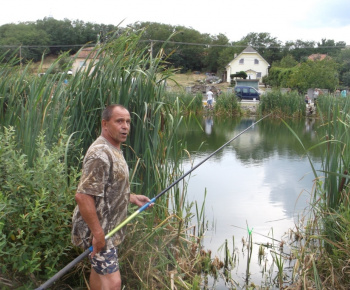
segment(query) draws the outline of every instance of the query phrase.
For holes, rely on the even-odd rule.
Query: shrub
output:
[[[72,258],[68,254],[72,249],[70,244],[71,218],[75,202],[74,197],[75,188],[69,185],[71,180],[74,185],[78,176],[76,170],[70,169],[70,181],[67,177],[67,169],[65,165],[65,151],[67,144],[67,136],[62,135],[59,143],[54,145],[49,150],[45,144],[43,133],[36,139],[38,155],[31,168],[28,164],[27,156],[20,151],[16,149],[15,132],[12,128],[0,132],[0,206],[1,210],[0,223],[0,256],[1,272],[6,276],[22,280],[23,284],[34,282],[39,278],[48,278],[54,274]]]

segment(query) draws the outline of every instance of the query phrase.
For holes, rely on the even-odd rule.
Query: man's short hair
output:
[[[102,120],[109,121],[111,119],[113,112],[113,111],[115,107],[119,107],[124,109],[126,110],[128,109],[123,106],[124,105],[117,104],[113,104],[108,106],[103,110],[102,115]]]

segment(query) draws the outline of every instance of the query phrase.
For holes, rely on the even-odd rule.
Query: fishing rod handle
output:
[[[152,198],[148,203],[147,203],[138,209],[138,211],[139,213],[147,209],[150,205],[156,201],[157,197]]]
[[[86,250],[80,255],[68,264],[53,276],[48,280],[36,289],[37,290],[42,290],[47,288],[65,274],[74,266],[79,262],[89,255],[92,250],[92,246]]]

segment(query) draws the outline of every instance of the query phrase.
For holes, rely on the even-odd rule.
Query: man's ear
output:
[[[106,128],[107,121],[106,120],[102,120],[101,122],[102,130],[105,128]]]

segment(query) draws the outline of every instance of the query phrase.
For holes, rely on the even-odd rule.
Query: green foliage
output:
[[[265,32],[261,33],[254,33],[252,32],[247,35],[241,39],[242,42],[255,48],[264,58],[270,64],[275,61],[281,59],[282,55],[281,54],[281,50],[282,42],[278,40],[277,39],[276,37],[272,37],[270,34]]]
[[[240,103],[239,103],[237,98],[234,94],[230,93],[222,93],[221,95],[216,98],[216,102],[214,108],[214,110],[217,115],[221,115],[230,116],[240,115],[241,113]]]
[[[9,50],[6,59],[8,61],[12,53],[16,52],[23,62],[27,62],[31,60],[35,61],[39,61],[43,53],[47,51],[47,47],[50,43],[49,35],[44,31],[35,27],[34,24],[27,24],[22,23],[18,24],[8,24],[0,26],[0,55],[4,53]],[[35,45],[43,47],[20,47],[23,46],[30,46]],[[6,45],[11,47],[1,47]]]
[[[291,54],[296,61],[301,62],[305,60],[309,56],[314,53],[315,53],[315,42],[313,41],[304,41],[299,39],[295,41],[288,41],[285,43],[284,50],[284,55]]]
[[[340,80],[340,82],[343,86],[350,87],[350,71],[346,71],[348,72],[345,72],[341,75]]]
[[[339,71],[340,77],[340,83],[343,87],[344,86],[350,87],[350,49],[343,49],[345,50],[341,50],[336,59],[336,60],[340,67]]]
[[[200,93],[194,95],[190,93],[182,93],[184,92],[177,93],[167,92],[164,99],[165,102],[171,104],[175,104],[179,101],[180,107],[178,113],[180,113],[184,115],[187,115],[195,113],[199,113],[203,108],[203,95]],[[174,106],[171,110],[176,109]]]
[[[264,78],[264,83],[273,87],[279,87],[284,88],[288,87],[290,81],[290,77],[292,74],[296,69],[295,67],[293,68],[283,68],[274,66],[270,69],[269,74],[269,75]]]
[[[1,210],[0,223],[0,256],[1,272],[8,277],[23,277],[31,275],[37,279],[41,277],[48,278],[69,262],[71,249],[70,245],[71,217],[74,206],[75,184],[78,176],[77,171],[72,168],[66,168],[65,162],[65,152],[68,145],[68,138],[65,134],[60,136],[60,141],[49,149],[45,143],[43,134],[39,135],[36,141],[37,145],[36,149],[38,157],[33,164],[29,167],[28,158],[22,151],[17,148],[14,128],[5,129],[4,132],[0,132],[0,206]]]
[[[156,56],[162,49],[167,57],[169,66],[174,66],[184,71],[191,70],[217,72],[223,71],[228,62],[232,60],[235,54],[239,54],[246,46],[251,45],[270,63],[279,62],[285,57],[291,55],[297,62],[304,62],[310,54],[317,53],[323,53],[335,58],[342,53],[346,42],[323,39],[319,42],[298,40],[286,42],[283,47],[281,41],[267,33],[249,33],[240,40],[230,42],[223,33],[212,36],[206,33],[201,33],[191,28],[170,25],[152,22],[138,22],[128,25],[128,29],[119,26],[92,23],[79,20],[72,21],[68,19],[58,20],[51,17],[33,22],[25,22],[17,24],[6,24],[0,27],[0,45],[16,46],[10,49],[12,55],[20,45],[39,45],[44,47],[31,48],[21,47],[23,61],[33,60],[38,61],[44,53],[58,55],[62,52],[69,52],[74,55],[84,44],[107,43],[115,34],[120,35],[130,28],[134,31],[143,31],[142,40],[138,45],[139,49],[149,48]],[[4,53],[8,48],[0,48],[0,54]],[[168,41],[171,37],[171,42],[164,46],[164,41]]]
[[[296,92],[287,93],[283,93],[278,90],[274,91],[268,92],[261,96],[260,103],[258,109],[260,114],[270,113],[271,112],[277,115],[284,116],[289,116],[300,117],[305,115],[306,110],[304,97]]]
[[[291,54],[289,54],[285,56],[279,61],[275,61],[272,65],[272,67],[286,68],[290,68],[295,67],[298,63]]]
[[[225,48],[225,45],[229,45],[229,41],[227,37],[223,34],[219,34],[219,35],[211,37],[210,43],[211,45],[207,50],[203,63],[204,66],[206,71],[211,72],[217,72],[220,68],[219,62],[218,59],[221,53]],[[224,66],[220,67],[223,68]],[[232,59],[232,54],[231,57]]]
[[[230,77],[232,79],[236,77],[237,77],[241,78],[246,79],[248,75],[247,74],[246,72],[242,71],[239,72],[235,74],[231,74]]]
[[[29,285],[34,276],[33,283],[47,279],[80,253],[70,248],[70,227],[72,211],[74,206],[74,191],[78,176],[77,172],[81,162],[80,156],[100,133],[101,111],[108,104],[121,103],[131,111],[132,123],[130,138],[123,149],[130,168],[131,191],[144,194],[153,197],[172,182],[181,174],[180,165],[184,152],[184,144],[178,140],[176,131],[182,120],[181,110],[182,106],[191,111],[201,105],[201,98],[185,96],[170,103],[165,98],[165,81],[173,71],[165,69],[161,54],[152,57],[146,49],[139,49],[140,33],[128,32],[97,47],[90,53],[94,58],[86,68],[79,71],[65,84],[66,74],[53,73],[58,63],[54,63],[42,77],[30,74],[29,64],[22,68],[14,67],[18,59],[0,65],[0,101],[0,121],[5,127],[1,128],[2,138],[0,143],[1,169],[0,201],[1,215],[0,227],[1,231],[0,250],[1,271],[9,279],[21,279],[20,285]],[[132,243],[139,247],[135,251],[155,252],[151,244],[134,242],[144,240],[139,233],[149,233],[145,226],[151,230],[156,222],[164,220],[164,226],[170,223],[169,212],[174,211],[176,217],[172,224],[176,238],[185,229],[183,220],[185,192],[181,185],[176,185],[164,196],[157,201],[158,206],[142,219],[144,223],[135,222],[136,228]],[[144,264],[131,253],[124,258],[135,266],[128,276],[142,274],[145,282],[148,272],[143,272]],[[168,252],[174,255],[174,249],[158,252],[161,262],[167,261]],[[158,234],[159,244],[168,245],[162,242],[168,233],[160,230],[150,234]],[[68,139],[61,132],[67,132],[72,146],[67,146]],[[185,221],[187,226],[192,216],[186,213]],[[161,276],[167,277],[167,267],[163,267]],[[182,233],[186,241],[190,239],[187,233]],[[80,281],[72,277],[73,285]],[[176,265],[176,259],[171,259],[172,264]],[[196,246],[193,255],[198,254]],[[11,133],[7,132],[11,126]]]
[[[219,53],[217,60],[217,64],[220,69],[224,69],[233,58],[236,53],[237,55],[242,51],[240,45],[242,44],[238,43],[234,43],[230,45],[234,45],[231,47],[224,47]],[[237,46],[237,47],[235,46],[236,44]]]
[[[293,88],[298,89],[299,92],[306,92],[310,88],[321,88],[328,89],[334,91],[337,86],[339,82],[337,69],[337,65],[334,60],[327,58],[323,60],[317,60],[313,61],[309,60],[303,63],[294,70],[290,77],[289,87]]]
[[[349,276],[344,274],[344,269],[349,268],[350,241],[348,237],[350,226],[349,172],[350,160],[350,155],[347,147],[350,141],[349,126],[349,107],[350,103],[348,98],[338,98],[328,95],[323,95],[319,97],[317,108],[323,124],[318,131],[319,143],[309,148],[304,148],[307,155],[313,150],[321,150],[323,154],[320,172],[315,170],[311,158],[310,161],[315,177],[311,215],[307,215],[306,224],[301,227],[304,231],[298,231],[297,236],[302,237],[298,250],[298,260],[295,272],[300,274],[300,285],[314,285],[319,289],[342,289],[345,285],[349,285]]]
[[[57,20],[51,17],[45,17],[44,19],[38,20],[34,23],[36,28],[39,30],[45,31],[50,38],[50,54],[58,55],[62,52],[72,51],[70,53],[75,53],[81,47],[76,47],[76,45],[83,45],[89,43],[97,43],[99,37],[100,42],[104,42],[108,38],[110,33],[114,32],[119,30],[117,26],[91,23],[89,22],[85,23],[78,20],[72,21],[68,19],[61,20]]]
[[[322,39],[320,40],[322,41],[317,43],[317,48],[315,49],[315,53],[324,54],[326,54],[331,57],[336,57],[342,50],[346,45],[347,44],[343,41],[335,42],[334,40],[330,39]]]

